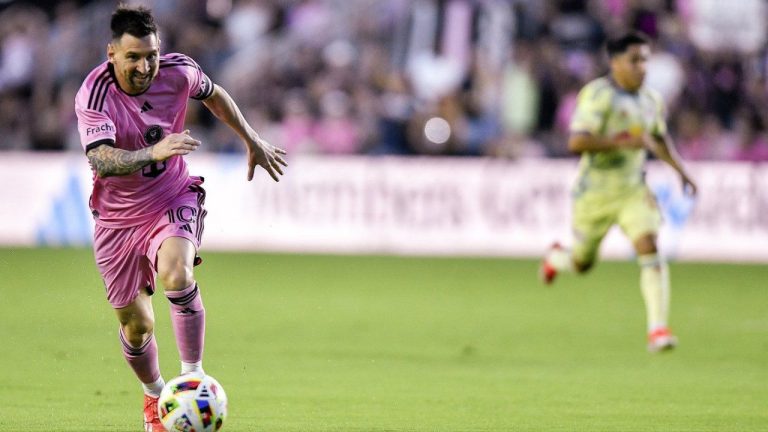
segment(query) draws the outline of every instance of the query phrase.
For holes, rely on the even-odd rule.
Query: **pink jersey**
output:
[[[155,144],[170,133],[182,133],[188,98],[203,100],[213,93],[213,85],[194,60],[182,54],[173,53],[161,56],[157,75],[148,90],[138,95],[128,95],[118,86],[112,65],[106,62],[94,69],[87,77],[78,92],[75,101],[75,106],[81,143],[86,152],[100,145],[109,145],[121,149],[134,151]],[[186,163],[181,156],[175,156],[165,161],[151,164],[131,174],[101,178],[95,175],[90,204],[96,224],[106,228],[124,228],[151,222],[164,211],[169,203],[196,181],[189,176]]]

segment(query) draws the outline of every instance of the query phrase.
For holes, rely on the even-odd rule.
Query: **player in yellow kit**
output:
[[[570,250],[554,243],[541,264],[540,275],[545,283],[552,283],[559,272],[585,272],[593,266],[601,242],[612,225],[617,224],[633,244],[641,270],[640,284],[647,312],[648,336],[648,349],[653,352],[671,349],[678,343],[668,328],[669,302],[669,279],[666,263],[657,250],[657,233],[662,219],[654,197],[644,182],[644,165],[649,151],[677,171],[687,192],[695,194],[696,186],[684,169],[667,133],[663,101],[657,93],[643,86],[647,61],[650,55],[650,42],[644,34],[633,32],[608,41],[607,48],[610,65],[610,73],[587,84],[580,92],[576,109],[570,127],[569,149],[581,154],[578,176],[573,192],[573,222],[574,244]]]

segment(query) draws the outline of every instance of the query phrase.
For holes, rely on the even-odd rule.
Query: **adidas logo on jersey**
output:
[[[145,101],[141,108],[141,113],[144,113],[152,109],[153,109],[153,107],[149,102]]]

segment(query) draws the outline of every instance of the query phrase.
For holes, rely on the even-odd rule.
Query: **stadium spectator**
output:
[[[651,59],[648,84],[657,87],[668,103],[672,136],[686,133],[677,127],[692,122],[726,137],[705,137],[695,158],[730,158],[728,149],[710,148],[729,141],[741,123],[738,117],[755,108],[762,124],[768,122],[768,96],[765,23],[757,18],[766,7],[761,0],[746,0],[708,7],[705,0],[563,0],[544,2],[533,0],[425,0],[421,1],[265,0],[135,0],[156,9],[164,50],[190,53],[212,77],[237,94],[248,112],[278,124],[278,129],[291,129],[293,103],[285,103],[286,93],[304,92],[307,120],[315,126],[326,121],[322,108],[327,93],[344,92],[347,96],[346,119],[355,124],[355,143],[346,143],[347,151],[376,154],[490,155],[498,157],[573,156],[565,150],[566,134],[561,126],[572,105],[574,90],[606,71],[600,48],[606,35],[624,27],[643,30],[653,36],[657,53]],[[0,104],[11,108],[0,112],[0,131],[8,131],[0,149],[78,149],[73,118],[66,113],[72,86],[88,73],[85,66],[97,62],[105,49],[98,42],[105,31],[94,24],[108,17],[114,2],[78,0],[65,2],[14,0],[0,3]],[[430,118],[435,103],[459,107],[448,120],[452,141],[445,146],[423,147],[416,118]],[[190,111],[190,125],[203,137],[226,135],[205,111],[195,107]],[[210,148],[214,151],[234,151],[238,145],[226,138]],[[332,148],[298,143],[309,152],[324,153]],[[736,33],[731,27],[733,16],[746,17]],[[403,83],[393,88],[391,76],[399,76]],[[18,118],[35,118],[30,124],[19,124]]]

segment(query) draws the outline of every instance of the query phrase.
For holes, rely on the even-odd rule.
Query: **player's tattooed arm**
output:
[[[200,145],[200,141],[191,137],[189,129],[179,133],[172,133],[154,145],[134,151],[118,149],[108,145],[100,145],[87,152],[87,156],[98,177],[120,176],[130,174],[154,162],[160,162],[175,156],[184,156],[196,150]]]
[[[87,152],[87,156],[91,165],[96,173],[98,177],[120,176],[130,174],[154,162],[152,155],[152,146],[135,151],[131,151],[119,149],[106,145],[101,145]]]

